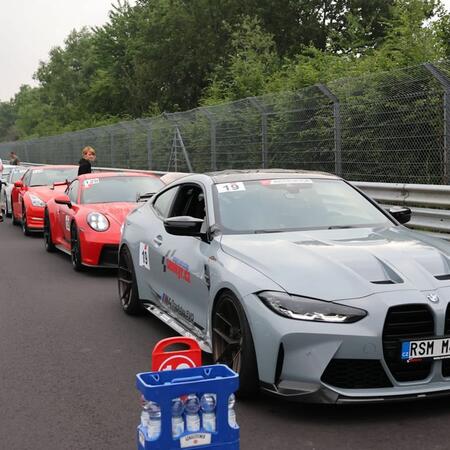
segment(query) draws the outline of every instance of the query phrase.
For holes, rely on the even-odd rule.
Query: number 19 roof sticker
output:
[[[218,192],[219,193],[223,193],[241,191],[245,191],[246,189],[243,182],[236,182],[232,183],[221,183],[216,185]]]

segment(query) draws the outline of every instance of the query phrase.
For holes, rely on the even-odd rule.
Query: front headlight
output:
[[[45,207],[45,202],[43,201],[38,197],[32,194],[30,194],[30,198],[31,202],[34,207]]]
[[[359,321],[367,315],[367,312],[361,309],[342,305],[331,302],[324,301],[298,296],[290,295],[286,293],[271,291],[265,291],[257,294],[264,304],[276,313],[282,316],[299,320],[333,323],[353,323]]]
[[[87,221],[90,227],[96,231],[102,232],[107,230],[108,229],[110,225],[108,220],[103,214],[94,212],[90,213],[87,217]]]

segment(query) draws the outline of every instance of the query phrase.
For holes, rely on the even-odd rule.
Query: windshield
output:
[[[10,182],[13,183],[19,180],[23,175],[26,171],[27,170],[13,170],[10,177]]]
[[[72,168],[63,168],[41,169],[36,169],[32,171],[30,183],[30,187],[37,186],[41,186],[52,185],[56,182],[63,182],[67,180],[70,181],[77,177],[78,167]]]
[[[93,178],[85,179],[83,182],[81,199],[81,203],[85,204],[98,203],[123,202],[136,202],[139,195],[157,192],[163,185],[159,178],[151,176],[118,176],[116,177]]]
[[[216,184],[216,193],[219,210],[219,221],[224,229],[224,233],[257,233],[317,229],[347,228],[391,224],[388,218],[353,188],[341,180],[311,179],[275,179]]]

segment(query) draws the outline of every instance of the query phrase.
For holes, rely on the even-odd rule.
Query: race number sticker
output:
[[[221,183],[216,185],[217,187],[218,193],[223,193],[240,191],[244,191],[246,190],[244,185],[243,182],[235,182],[233,183]]]
[[[146,268],[148,270],[150,270],[149,252],[149,248],[147,244],[141,242],[140,244],[139,257],[139,266]]]
[[[70,217],[71,216],[67,215],[65,217],[65,227],[67,231],[70,231]]]
[[[313,183],[311,179],[274,179],[269,181],[271,185],[292,184],[311,184]]]
[[[95,184],[98,184],[100,182],[99,178],[91,178],[93,179],[88,179],[84,180],[84,184],[83,182],[85,188],[88,188]]]

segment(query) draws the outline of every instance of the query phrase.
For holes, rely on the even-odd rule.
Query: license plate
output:
[[[401,353],[401,360],[422,359],[426,358],[439,359],[450,358],[450,337],[443,338],[407,341],[402,342]]]

